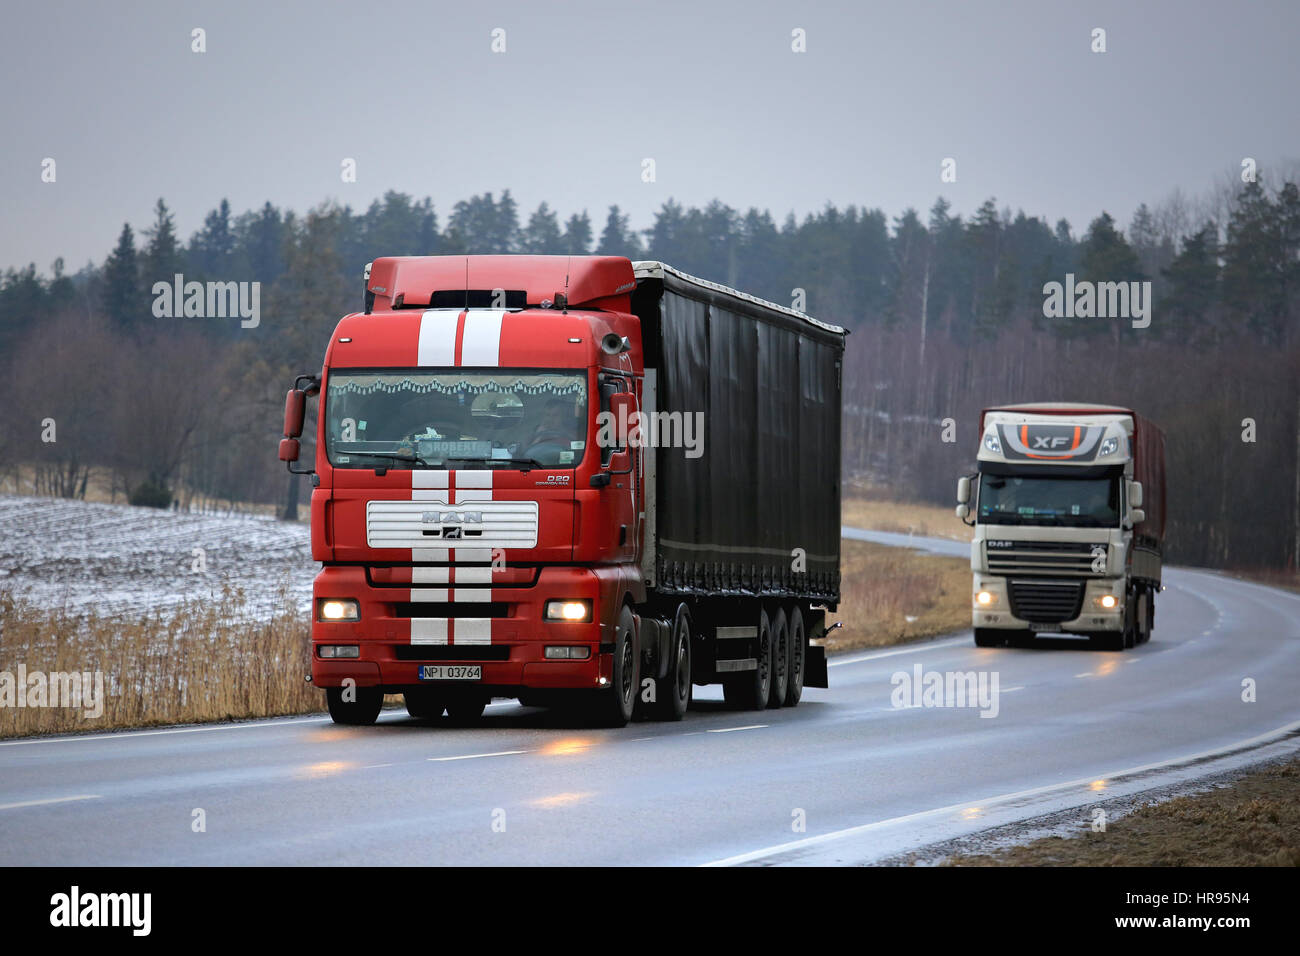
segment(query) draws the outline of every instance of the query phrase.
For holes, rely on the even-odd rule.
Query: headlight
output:
[[[320,658],[327,659],[349,658],[354,659],[359,658],[359,645],[320,645],[318,651]]]
[[[997,596],[991,592],[984,590],[980,590],[975,597],[976,603],[985,607],[996,605],[997,601]]]
[[[356,621],[360,618],[358,601],[351,599],[322,599],[317,602],[318,621],[329,622]]]
[[[1118,605],[1118,600],[1116,596],[1111,594],[1107,594],[1094,598],[1094,602],[1096,606],[1108,610],[1113,609]]]
[[[544,657],[549,660],[562,659],[588,659],[590,655],[590,648],[581,646],[565,646],[546,646],[544,650]]]
[[[1107,439],[1102,443],[1098,457],[1103,457],[1115,453],[1118,448],[1118,438],[1112,437]]]
[[[553,600],[547,601],[544,607],[544,618],[549,621],[580,622],[590,622],[592,618],[592,601],[585,600]]]
[[[1000,442],[995,432],[990,432],[984,436],[984,447],[991,452],[995,454],[1002,454]]]

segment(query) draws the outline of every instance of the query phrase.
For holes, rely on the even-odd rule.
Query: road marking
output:
[[[1074,675],[1075,678],[1086,678],[1090,677],[1095,676],[1093,672],[1085,672]]]
[[[13,809],[88,800],[101,798],[101,795],[92,795],[88,794],[19,802],[4,804],[0,804],[0,811]]]
[[[828,667],[853,664],[866,661],[903,654],[918,653],[969,643],[964,637],[937,642],[928,643],[923,645],[872,653],[845,659],[833,659],[828,662]]]
[[[1007,693],[1025,689],[1026,685],[1012,686],[1014,687],[1002,688],[1000,689],[1000,693]]]
[[[706,732],[710,733],[721,733],[766,728],[770,725],[747,725],[745,726],[716,729],[711,729]]]
[[[330,722],[330,717],[317,717],[313,718],[293,718],[265,721],[260,720],[228,725],[185,727],[160,730],[108,732],[93,734],[46,738],[42,737],[0,742],[0,747],[8,747],[26,745],[113,740],[161,735],[250,729],[298,724],[308,724]]]
[[[978,799],[847,828],[813,837],[808,837],[703,864],[707,867],[729,866],[754,861],[774,854],[834,841],[848,836],[870,832],[890,826],[969,810],[973,807],[984,808],[1021,801],[1025,798],[1092,784],[1098,778],[1116,783],[1124,778],[1157,770],[1191,764],[1261,746],[1300,732],[1300,721],[1296,721],[1260,735],[1215,749],[1109,773],[1014,792],[983,799]]]
[[[427,758],[429,761],[438,762],[452,761],[521,754],[529,753],[531,751],[521,750],[506,751],[465,755]]]
[[[391,763],[383,763],[385,764],[371,765],[367,765],[362,767],[361,769],[376,769],[390,767],[394,765]]]

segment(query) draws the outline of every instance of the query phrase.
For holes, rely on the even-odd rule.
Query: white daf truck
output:
[[[988,408],[981,415],[977,473],[959,478],[957,515],[975,528],[970,554],[973,574],[972,617],[975,644],[982,647],[1027,643],[1040,633],[1087,635],[1102,648],[1121,650],[1149,640],[1154,622],[1154,596],[1160,591],[1165,507],[1164,435],[1159,428],[1130,409],[1102,405],[1041,403]]]

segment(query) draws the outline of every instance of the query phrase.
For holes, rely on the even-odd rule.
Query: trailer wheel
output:
[[[723,684],[725,702],[739,709],[763,709],[767,703],[772,676],[772,640],[771,625],[765,610],[760,610],[755,652],[757,667],[752,671],[741,673],[727,679]]]
[[[789,666],[789,648],[790,642],[788,621],[784,608],[778,608],[771,627],[771,650],[772,674],[767,702],[768,708],[778,708],[784,705],[788,688]]]
[[[683,603],[678,606],[674,619],[672,635],[669,648],[668,672],[656,700],[654,714],[657,719],[672,721],[682,720],[687,712],[693,695],[692,668],[693,637],[691,619],[688,607]]]
[[[632,717],[640,684],[639,675],[640,657],[634,619],[631,611],[625,604],[619,614],[616,629],[611,688],[597,691],[589,712],[594,722],[603,727],[621,727],[626,725]]]
[[[787,670],[787,687],[784,702],[786,706],[795,707],[800,702],[803,689],[807,641],[802,612],[798,603],[790,604],[788,616],[789,644],[789,664]]]
[[[446,701],[444,697],[432,688],[423,688],[405,692],[403,696],[408,713],[412,718],[424,720],[435,720],[440,718],[446,709]]]
[[[328,709],[333,722],[337,724],[359,726],[372,725],[382,709],[384,695],[379,688],[365,687],[353,687],[354,699],[350,701],[344,700],[344,687],[328,687],[326,691]]]

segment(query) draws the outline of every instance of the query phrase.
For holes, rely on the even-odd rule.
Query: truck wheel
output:
[[[446,708],[446,702],[443,696],[431,688],[426,688],[405,692],[403,696],[408,713],[412,718],[424,720],[436,720],[442,716]]]
[[[784,608],[778,608],[771,627],[771,650],[772,674],[767,702],[768,708],[778,708],[783,706],[788,688],[789,664],[789,632],[788,621]]]
[[[1121,649],[1127,649],[1135,647],[1140,641],[1139,636],[1139,614],[1144,613],[1139,605],[1139,599],[1136,591],[1131,591],[1128,595],[1126,605],[1123,629],[1121,633],[1122,645]]]
[[[730,677],[723,684],[725,702],[737,708],[747,710],[764,708],[769,696],[772,673],[771,661],[772,655],[772,638],[770,621],[765,610],[760,610],[755,652],[757,666],[755,670]]]
[[[976,646],[984,648],[998,647],[1003,645],[1006,641],[1006,637],[1004,632],[997,629],[985,628],[980,628],[976,627],[974,630],[974,642]]]
[[[685,603],[679,605],[674,619],[672,635],[669,647],[668,671],[656,697],[654,716],[661,720],[675,721],[684,719],[693,695],[692,670],[693,637],[690,614]]]
[[[612,681],[609,689],[597,691],[591,710],[591,717],[600,727],[623,727],[631,720],[639,688],[639,651],[634,618],[629,608],[625,605],[620,612],[616,628]]]
[[[478,693],[460,694],[447,698],[446,707],[449,718],[454,724],[463,726],[471,724],[480,719],[489,700],[487,695]]]
[[[790,604],[788,615],[789,647],[789,664],[787,670],[787,686],[784,703],[790,707],[797,706],[801,698],[804,682],[804,674],[807,642],[802,614],[799,604]]]
[[[365,687],[356,687],[352,689],[354,696],[353,701],[345,701],[343,687],[330,687],[326,689],[328,710],[334,723],[346,725],[363,726],[373,724],[382,708],[384,695],[379,688]]]
[[[1151,591],[1143,589],[1139,603],[1139,625],[1137,640],[1140,645],[1149,641],[1153,627],[1154,611],[1154,596]]]

